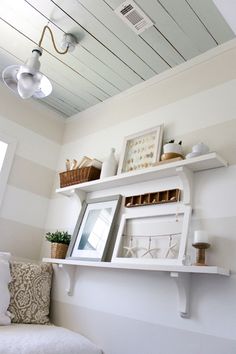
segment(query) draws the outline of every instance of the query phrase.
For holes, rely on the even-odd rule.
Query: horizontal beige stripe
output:
[[[17,155],[16,154],[14,160],[8,182],[12,186],[31,192],[40,196],[49,198],[51,194],[53,182],[55,177],[55,171],[48,168],[44,167],[29,160],[23,158]]]
[[[38,260],[40,259],[40,255],[42,239],[44,230],[14,221],[2,218],[0,218],[0,250],[3,251],[10,252],[13,256],[27,259]]]
[[[53,112],[48,110],[34,100],[23,100],[18,97],[11,92],[2,84],[0,84],[0,94],[1,98],[0,115],[25,127],[45,137],[58,143],[61,143],[64,130],[64,119],[60,116]]]
[[[205,328],[202,328],[202,333],[191,331],[191,322],[186,330],[169,326],[165,326],[121,316],[114,315],[64,303],[53,301],[52,305],[53,323],[81,333],[89,338],[102,349],[104,353],[141,354],[173,353],[178,354],[192,353],[190,354],[209,353],[220,354],[224,353],[231,354],[235,353],[236,349],[236,340],[230,339],[222,338],[204,333]],[[168,306],[168,303],[164,303],[163,306]],[[214,327],[214,323],[212,323],[212,330]],[[206,352],[203,348],[207,348]]]
[[[217,152],[229,162],[229,164],[236,164],[236,119],[232,119],[234,120],[227,121],[223,123],[210,126],[203,129],[196,130],[191,133],[184,135],[180,135],[174,139],[178,140],[182,140],[183,144],[184,152],[187,153],[191,152],[193,145],[200,142],[203,142],[208,145],[211,151]]]
[[[8,184],[4,194],[4,197],[1,209],[0,210],[0,217],[18,222],[38,228],[44,228],[45,223],[47,216],[48,211],[49,199],[32,193],[22,189],[17,188]]]
[[[211,58],[207,58],[203,55],[193,59],[193,66],[190,65],[191,61],[184,63],[177,67],[157,76],[161,79],[153,84],[153,78],[150,85],[146,81],[146,86],[140,83],[140,90],[131,90],[131,95],[129,92],[118,95],[84,111],[76,115],[66,123],[66,128],[64,138],[64,144],[76,140],[80,137],[84,136],[117,124],[121,122],[152,111],[160,107],[190,96],[219,85],[236,78],[236,68],[235,64],[236,56],[236,50],[235,46],[227,51],[223,45],[220,53],[218,47],[215,51],[216,55]]]

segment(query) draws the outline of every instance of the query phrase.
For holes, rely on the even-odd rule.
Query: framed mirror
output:
[[[96,261],[105,261],[107,253],[112,236],[112,231],[114,226],[114,222],[116,217],[121,200],[121,196],[118,195],[101,198],[91,199],[84,202],[80,213],[78,219],[66,257],[70,259],[76,259]]]

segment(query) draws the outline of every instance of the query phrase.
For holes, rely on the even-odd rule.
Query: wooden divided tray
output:
[[[143,194],[141,195],[129,196],[125,198],[125,207],[133,207],[149,205],[167,203],[178,202],[180,199],[180,193],[181,193],[180,189],[170,189],[172,190],[168,190],[150,193]]]

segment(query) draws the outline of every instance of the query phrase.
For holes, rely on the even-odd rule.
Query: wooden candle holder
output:
[[[197,249],[196,259],[196,263],[193,265],[200,266],[206,266],[207,264],[205,262],[205,252],[210,246],[210,244],[208,243],[195,243],[191,245]]]

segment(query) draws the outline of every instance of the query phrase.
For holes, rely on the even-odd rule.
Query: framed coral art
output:
[[[119,163],[118,169],[118,173],[129,172],[154,166],[156,162],[160,161],[160,156],[162,144],[163,130],[163,125],[159,125],[150,129],[128,136],[124,140],[123,146]]]
[[[172,211],[158,215],[154,214],[144,213],[137,215],[124,214],[122,217],[112,257],[112,262],[143,264],[174,265],[182,265],[185,259],[186,246],[190,220],[191,214],[191,206],[183,206],[179,208],[177,215],[176,212]]]

